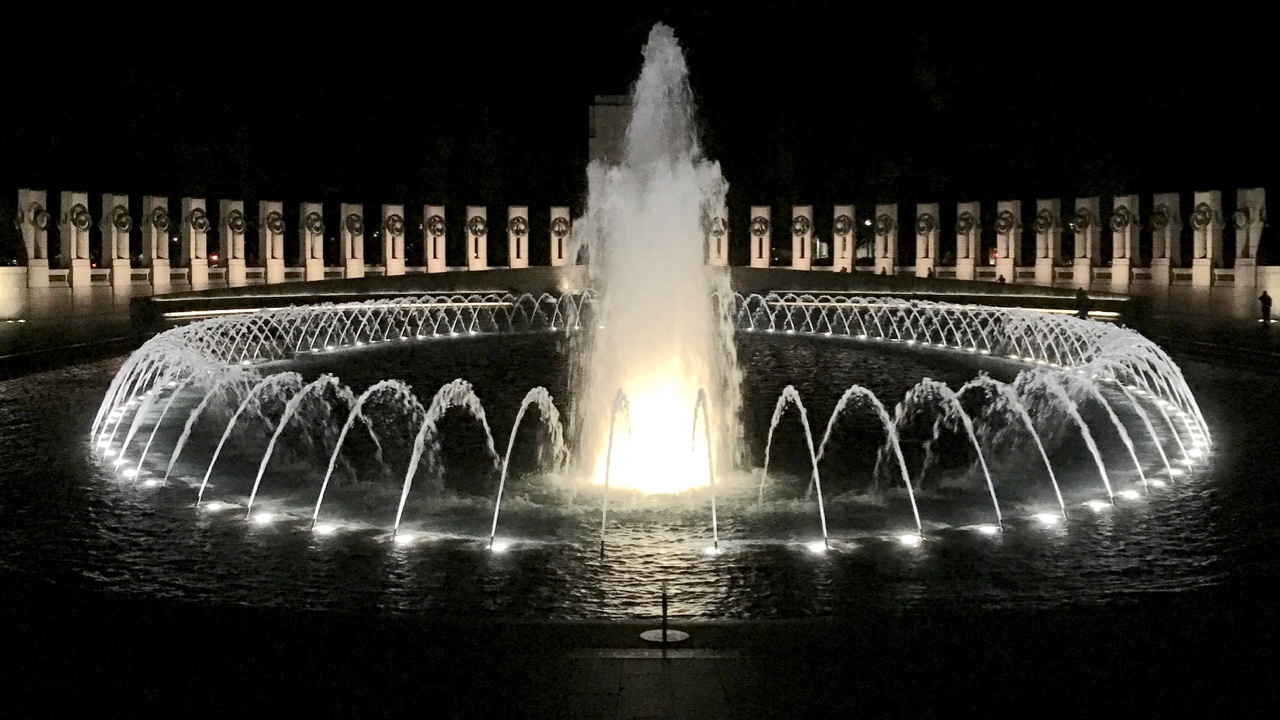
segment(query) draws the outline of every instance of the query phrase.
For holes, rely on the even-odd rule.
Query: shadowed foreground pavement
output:
[[[1262,594],[1229,589],[1117,599],[1108,606],[1035,611],[928,609],[831,621],[672,623],[693,634],[687,646],[666,653],[645,647],[636,634],[655,623],[619,622],[502,623],[199,605],[111,596],[4,571],[2,661],[11,716],[60,714],[85,707],[112,714],[140,712],[207,716],[274,711],[323,716],[658,718],[866,717],[1013,713],[1038,717],[1208,711],[1216,715],[1255,716],[1272,710],[1277,698],[1276,606]]]

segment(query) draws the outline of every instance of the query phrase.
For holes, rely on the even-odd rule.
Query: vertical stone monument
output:
[[[144,196],[142,205],[141,228],[142,232],[143,262],[150,271],[150,281],[153,293],[160,294],[169,292],[171,288],[169,246],[171,233],[173,226],[168,210],[168,201],[167,197],[151,196]]]
[[[471,271],[484,270],[488,268],[487,253],[487,208],[483,206],[467,206],[466,214],[467,258],[467,269]]]
[[[1224,224],[1221,211],[1222,195],[1221,191],[1206,191],[1194,193],[1194,208],[1191,220],[1193,232],[1192,286],[1209,287],[1213,284],[1213,270],[1220,265],[1222,254],[1222,231]]]
[[[89,242],[92,220],[88,211],[88,194],[83,192],[75,192],[63,191],[60,206],[62,210],[60,217],[61,249],[69,268],[68,280],[72,288],[90,287],[91,282],[91,262]]]
[[[382,211],[383,263],[385,276],[400,276],[405,274],[406,263],[405,258],[405,233],[404,206],[400,204],[383,204]]]
[[[1232,215],[1236,236],[1235,283],[1237,287],[1255,287],[1257,283],[1257,255],[1258,245],[1266,220],[1264,187],[1237,190],[1236,212]]]
[[[340,207],[341,226],[340,231],[340,243],[343,260],[344,278],[363,278],[365,271],[364,244],[365,227],[363,217],[363,207],[359,204],[352,204],[342,203]]]
[[[528,239],[529,233],[528,210],[527,206],[509,206],[506,231],[508,242],[509,268],[525,268],[529,267],[528,250]]]
[[[810,270],[812,266],[813,239],[812,206],[793,206],[793,217],[791,226],[792,244],[792,259],[791,268],[797,270]]]
[[[1036,237],[1035,280],[1038,285],[1051,286],[1055,284],[1056,267],[1061,255],[1061,208],[1059,199],[1037,199],[1036,204],[1037,211],[1034,226]]]
[[[321,203],[302,203],[300,207],[298,228],[299,238],[299,265],[303,268],[305,281],[324,280],[324,236],[326,229],[323,217],[323,208]]]
[[[1128,293],[1132,276],[1132,270],[1139,245],[1138,240],[1139,225],[1138,221],[1139,199],[1137,195],[1115,196],[1113,203],[1113,211],[1109,220],[1112,232],[1112,267],[1111,288],[1113,292]]]
[[[729,230],[727,208],[722,207],[710,213],[708,233],[708,264],[712,266],[728,266],[729,239]]]
[[[438,273],[446,271],[446,240],[445,207],[440,205],[424,205],[424,257],[428,273]]]
[[[1017,283],[1017,270],[1022,260],[1022,240],[1021,203],[1018,199],[997,202],[997,217],[995,222],[996,238],[996,255],[995,262],[997,279],[1003,277],[1007,283]]]
[[[245,245],[245,233],[247,229],[247,220],[244,214],[244,201],[228,200],[219,200],[220,229],[222,242],[221,246],[223,265],[226,269],[226,280],[228,287],[240,287],[247,284]]]
[[[53,219],[47,210],[47,196],[44,190],[19,189],[18,194],[18,204],[16,222],[22,234],[27,264],[27,288],[46,288],[49,284],[48,230]]]
[[[833,269],[837,272],[852,272],[854,266],[856,249],[855,224],[855,206],[846,204],[834,206],[833,235]]]
[[[550,209],[550,250],[551,266],[556,267],[569,265],[569,247],[572,229],[570,211],[569,207],[555,206]]]
[[[258,211],[259,225],[260,251],[264,269],[264,279],[267,284],[276,284],[283,283],[285,278],[284,238],[286,230],[283,214],[283,203],[279,201],[260,201]]]
[[[207,241],[207,234],[212,227],[206,211],[206,200],[202,198],[183,197],[181,204],[183,230],[180,242],[181,261],[189,270],[188,282],[191,290],[202,290],[207,288],[209,284]]]
[[[956,239],[956,278],[962,280],[976,280],[976,266],[980,264],[980,202],[965,202],[957,204]]]
[[[1072,223],[1075,235],[1074,241],[1073,284],[1078,288],[1090,289],[1092,282],[1092,272],[1100,254],[1099,198],[1076,198],[1074,217]]]
[[[1179,197],[1177,193],[1160,193],[1154,195],[1150,223],[1152,230],[1152,253],[1151,268],[1152,282],[1159,287],[1167,287],[1172,281],[1171,267],[1181,267],[1181,249],[1180,234],[1182,223],[1179,208]]]
[[[875,263],[874,267],[876,275],[895,275],[897,270],[897,236],[898,228],[896,204],[881,204],[875,206],[876,216],[873,228],[875,235]]]
[[[127,293],[131,283],[131,268],[129,246],[129,238],[133,223],[129,208],[129,196],[108,193],[102,195],[102,216],[100,220],[102,243],[102,265],[110,270],[110,282],[115,292]]]
[[[751,234],[751,257],[750,266],[754,268],[769,268],[771,263],[771,206],[752,206],[750,230]]]
[[[935,203],[917,204],[917,211],[915,223],[916,243],[915,273],[917,278],[934,277],[938,265],[939,233],[939,205]]]

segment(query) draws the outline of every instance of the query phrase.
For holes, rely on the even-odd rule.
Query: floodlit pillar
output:
[[[1152,231],[1152,257],[1151,266],[1152,282],[1161,286],[1168,286],[1172,280],[1171,267],[1181,267],[1180,232],[1182,225],[1179,209],[1179,197],[1177,193],[1161,193],[1153,195],[1153,205],[1150,220]]]
[[[405,274],[405,231],[404,206],[397,204],[389,205],[383,204],[382,210],[383,263],[385,276],[399,276]]]
[[[22,235],[26,255],[28,288],[43,288],[49,286],[48,231],[52,219],[47,210],[47,196],[44,190],[19,189],[18,194],[18,208],[16,220]]]
[[[1237,193],[1236,210],[1233,216],[1236,234],[1235,283],[1237,287],[1247,286],[1252,287],[1257,284],[1257,255],[1258,245],[1266,219],[1264,187],[1251,189],[1239,189]]]
[[[238,287],[247,285],[245,245],[245,234],[247,227],[247,221],[244,214],[244,202],[235,200],[219,200],[220,233],[222,239],[221,250],[226,271],[226,282],[229,287]]]
[[[957,204],[956,241],[956,278],[962,280],[976,280],[976,267],[979,263],[980,243],[980,202],[966,202]]]
[[[424,250],[427,269],[427,273],[438,273],[446,271],[446,242],[445,207],[438,205],[424,205],[425,228],[424,237],[425,246]]]
[[[792,242],[792,269],[801,270],[810,270],[812,265],[813,239],[812,206],[794,206],[791,228]]]
[[[91,264],[89,242],[89,235],[92,221],[87,208],[89,194],[81,192],[62,192],[61,199],[60,231],[62,250],[67,259],[69,270],[69,282],[72,288],[91,286]]]
[[[483,206],[467,206],[466,216],[467,256],[467,269],[471,271],[486,270],[488,266],[487,255],[487,236],[488,232],[487,219],[487,208]]]
[[[875,273],[879,275],[895,275],[897,268],[897,204],[883,204],[875,206],[876,217],[874,222],[875,242]]]
[[[167,197],[151,196],[143,196],[141,221],[143,256],[143,262],[150,270],[150,281],[154,294],[169,293],[171,284],[169,247],[172,222],[168,210],[168,201]]]
[[[321,203],[302,203],[300,207],[298,231],[299,235],[299,264],[304,270],[304,277],[306,281],[324,280],[324,236],[326,229],[323,217],[323,207]]]
[[[529,267],[528,250],[528,237],[529,233],[528,210],[527,206],[509,206],[508,211],[508,220],[506,230],[508,242],[509,268],[525,268]]]
[[[1072,223],[1075,232],[1074,243],[1073,284],[1079,288],[1090,289],[1092,282],[1092,272],[1100,254],[1099,200],[1095,198],[1076,198],[1075,213]]]
[[[259,222],[260,252],[265,268],[265,283],[270,284],[283,284],[285,277],[284,239],[286,228],[283,216],[283,203],[279,201],[259,201]]]
[[[997,216],[995,224],[996,236],[996,257],[995,261],[997,278],[1002,277],[1009,283],[1017,282],[1017,269],[1022,260],[1021,244],[1022,240],[1021,203],[1017,199],[997,202]]]
[[[569,245],[571,238],[571,222],[570,211],[568,207],[556,206],[551,208],[550,215],[550,221],[551,265],[555,267],[565,266],[569,264]]]
[[[131,283],[131,271],[129,247],[129,237],[133,222],[129,209],[129,200],[128,195],[102,194],[102,214],[100,225],[103,246],[101,256],[103,266],[110,269],[110,281],[114,291],[127,292]]]
[[[708,256],[708,264],[712,266],[728,266],[729,234],[727,208],[722,207],[712,212],[709,219]]]
[[[340,231],[340,243],[343,260],[344,278],[363,278],[365,271],[364,242],[365,227],[363,217],[363,205],[342,203],[340,207],[341,226]]]
[[[1222,253],[1222,230],[1224,224],[1221,211],[1222,195],[1220,191],[1206,191],[1194,193],[1194,209],[1191,220],[1193,234],[1192,285],[1200,287],[1210,287],[1213,283],[1213,269],[1220,264]]]
[[[1139,199],[1137,195],[1127,195],[1114,197],[1110,224],[1112,231],[1112,268],[1111,287],[1114,292],[1128,293],[1131,278],[1131,272],[1138,249],[1138,221]]]
[[[752,206],[751,213],[751,261],[750,266],[754,268],[769,268],[771,261],[771,206]]]
[[[834,209],[833,232],[833,265],[836,272],[852,272],[854,266],[856,249],[855,226],[855,209],[853,205],[836,205]]]
[[[191,290],[201,290],[207,288],[209,283],[207,243],[207,235],[212,226],[207,215],[205,199],[185,197],[181,202],[183,230],[180,242],[181,261],[189,270],[189,284]]]
[[[1037,211],[1034,227],[1036,235],[1035,279],[1038,285],[1052,286],[1055,282],[1056,267],[1061,255],[1061,212],[1060,201],[1056,199],[1038,199],[1036,203]]]
[[[916,241],[916,254],[915,261],[916,277],[933,277],[936,271],[938,261],[939,237],[939,205],[935,203],[917,204],[917,211],[915,223]]]

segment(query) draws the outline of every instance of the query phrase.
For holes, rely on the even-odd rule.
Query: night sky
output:
[[[201,5],[123,13],[102,2],[68,12],[41,2],[6,11],[3,48],[9,95],[0,141],[3,210],[9,214],[17,187],[260,199],[508,205],[582,204],[589,104],[594,94],[625,94],[639,69],[641,47],[653,21],[668,22],[686,50],[707,152],[721,162],[731,186],[730,206],[933,201],[1102,195],[1274,185],[1277,167],[1276,118],[1263,110],[1276,102],[1277,57],[1262,19],[1220,3],[1210,12],[1177,4],[1140,9],[1081,4],[964,5],[928,12],[896,3],[863,6],[849,2],[756,4],[752,11],[696,9],[693,3],[645,3],[621,9],[614,3],[576,3],[502,10],[471,1],[403,6],[350,3],[339,13],[318,4]]]

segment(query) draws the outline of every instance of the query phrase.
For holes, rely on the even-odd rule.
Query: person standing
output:
[[[1272,300],[1268,293],[1264,290],[1262,294],[1259,298],[1261,309],[1262,321],[1265,327],[1269,328],[1271,317]]]
[[[1083,288],[1079,288],[1076,294],[1076,298],[1075,302],[1077,311],[1077,317],[1081,319],[1088,319],[1091,306],[1091,301],[1087,293]]]

